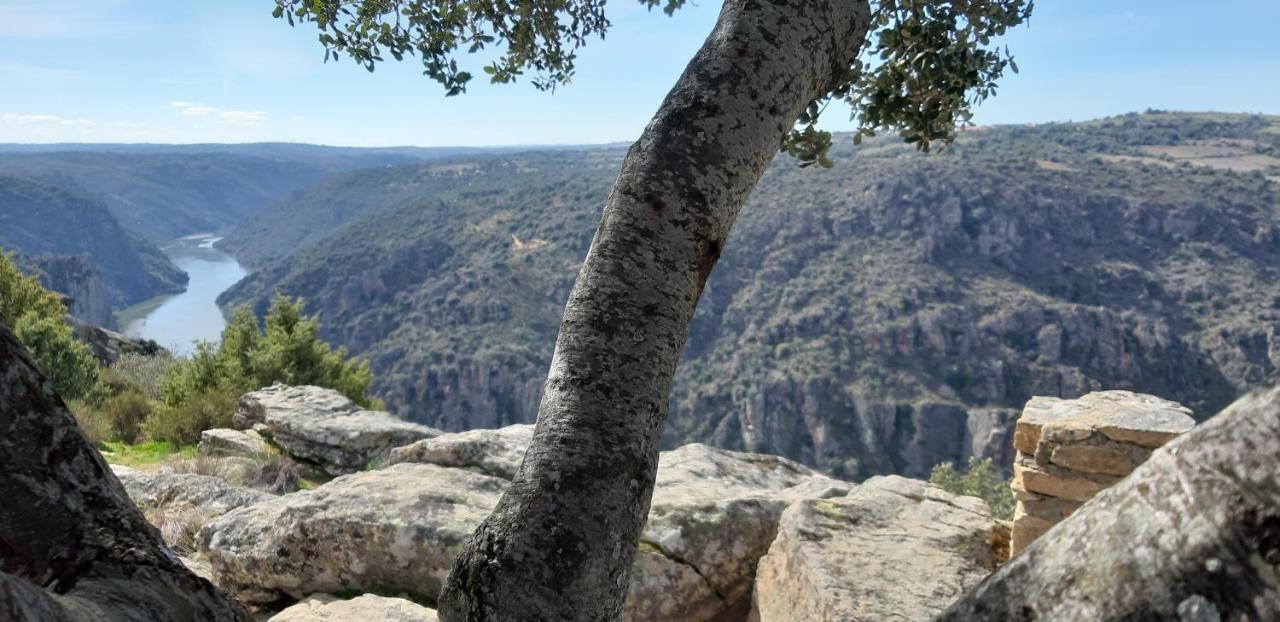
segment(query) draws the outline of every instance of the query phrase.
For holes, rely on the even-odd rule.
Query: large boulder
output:
[[[175,509],[183,507],[198,508],[210,518],[222,515],[234,509],[273,498],[271,494],[250,488],[235,485],[217,477],[187,473],[153,473],[116,465],[112,465],[113,472],[123,485],[130,498],[142,509]]]
[[[845,497],[796,502],[783,513],[775,540],[758,566],[751,619],[761,622],[788,622],[794,620],[846,622],[891,620],[926,621],[937,615],[968,588],[978,583],[997,566],[993,546],[1001,539],[1001,530],[985,503],[977,498],[952,495],[923,481],[891,476],[870,478]]]
[[[269,619],[268,622],[437,622],[438,618],[434,610],[404,599],[367,594],[347,600],[340,599],[330,595],[323,594],[312,596],[282,611]]]
[[[485,474],[508,479],[513,478],[532,439],[534,425],[521,424],[495,429],[484,429],[446,434],[417,441],[409,445],[392,449],[387,460],[388,465],[407,462],[436,464],[442,466],[468,468]]]
[[[202,431],[197,451],[200,456],[215,457],[234,457],[257,458],[268,455],[274,451],[261,434],[254,430],[237,430],[225,428],[217,428]]]
[[[1094,497],[951,606],[939,620],[954,622],[973,620],[1280,620],[1280,387],[1272,387],[1243,397],[1221,413],[1164,445],[1123,480]]]
[[[267,604],[322,593],[349,592],[406,593],[435,599],[459,548],[496,503],[508,481],[464,470],[421,464],[398,464],[388,468],[342,476],[311,490],[286,495],[230,513],[206,525],[200,536],[200,549],[209,558],[218,584],[248,603]]]
[[[826,476],[790,460],[774,456],[727,451],[700,444],[692,444],[661,454],[652,505],[632,574],[625,610],[628,620],[666,620],[699,621],[744,616],[748,610],[757,561],[768,551],[780,517],[790,503],[803,499],[845,495],[853,485]]]
[[[365,410],[348,398],[334,390],[311,386],[291,386],[279,384],[243,395],[233,419],[234,427],[241,430],[252,429],[262,434],[296,461],[333,476],[353,473],[366,467],[371,461],[381,458],[392,448],[440,434],[439,430],[401,420],[385,412]]]
[[[212,563],[218,583],[247,602],[265,604],[321,592],[405,593],[428,599],[435,598],[457,550],[496,503],[508,481],[463,468],[401,462],[379,470],[340,477],[319,487],[231,513],[208,525],[201,535],[202,548]],[[844,495],[852,487],[783,458],[726,451],[692,444],[661,455],[651,514],[634,563],[625,614],[628,620],[707,620],[746,615],[757,560],[767,551],[783,509],[796,500]],[[459,466],[473,467],[487,462],[483,458]]]

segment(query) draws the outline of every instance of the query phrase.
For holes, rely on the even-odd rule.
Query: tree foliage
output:
[[[173,365],[159,382],[160,409],[147,424],[147,432],[152,439],[183,443],[195,442],[203,429],[226,426],[239,395],[277,383],[320,386],[337,390],[363,406],[377,407],[381,404],[367,392],[373,377],[366,361],[351,358],[345,348],[334,349],[318,338],[318,317],[304,315],[302,301],[276,296],[262,326],[247,306],[237,309],[223,332],[220,344],[200,343],[192,356]]]
[[[971,457],[967,469],[964,473],[957,471],[953,463],[945,462],[935,466],[930,477],[930,482],[953,494],[978,497],[984,500],[991,509],[993,516],[1002,519],[1012,519],[1015,502],[1009,482],[1001,478],[991,458],[978,461]]]
[[[995,93],[996,85],[1006,70],[1018,71],[1010,51],[995,41],[1010,28],[1028,20],[1034,5],[1030,0],[872,0],[872,29],[859,57],[826,93],[808,105],[779,147],[805,165],[830,166],[831,133],[815,127],[826,106],[835,99],[850,104],[858,131],[854,141],[882,130],[899,132],[906,141],[926,151],[936,142],[951,143],[958,125],[969,122],[973,106]],[[425,75],[443,85],[448,96],[463,93],[473,75],[458,63],[461,55],[496,48],[499,56],[482,68],[493,83],[510,83],[528,72],[535,87],[547,91],[572,80],[577,51],[593,37],[603,38],[610,25],[603,0],[540,0],[511,4],[502,0],[463,0],[459,2],[423,2],[419,0],[278,0],[273,14],[291,23],[315,22],[326,59],[339,60],[344,54],[371,71],[388,55],[397,60],[416,55],[421,59]],[[684,0],[639,0],[642,5],[672,14],[684,5]]]
[[[66,309],[62,301],[54,294],[44,289],[35,278],[22,274],[8,255],[0,254],[0,321],[9,326],[29,352],[37,367],[50,381],[58,394],[68,400],[91,397],[98,385],[98,367],[89,347],[75,339],[73,332],[65,317]]]

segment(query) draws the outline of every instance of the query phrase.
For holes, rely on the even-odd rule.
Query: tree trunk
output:
[[[1280,425],[1280,386],[1251,394],[1156,453],[1118,485],[1104,491],[955,603],[938,621],[993,620],[1201,621],[1220,620],[1280,620]]]
[[[671,383],[695,306],[738,212],[806,104],[829,91],[856,58],[870,24],[867,0],[726,0],[714,30],[628,153],[607,199],[600,225],[566,306],[532,444],[511,487],[456,560],[439,602],[443,620],[613,620],[619,618],[638,537],[647,517]]]
[[[8,621],[236,621],[249,619],[241,606],[186,569],[163,543],[158,532],[146,522],[98,452],[93,449],[60,399],[35,369],[26,352],[8,329],[0,324],[0,501],[4,506],[0,514],[0,619]]]

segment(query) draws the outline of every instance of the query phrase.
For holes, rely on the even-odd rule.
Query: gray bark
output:
[[[98,452],[91,447],[68,410],[36,370],[24,349],[8,329],[0,324],[0,500],[4,507],[0,514],[0,619],[11,621],[137,621],[236,621],[249,619],[241,606],[186,569],[163,543],[158,532],[146,522]]]
[[[1157,620],[1280,620],[1280,389],[1276,386],[1244,397],[1208,421],[1160,450],[1122,482],[1103,492],[960,599],[938,620],[1117,620],[1134,621]]]
[[[440,614],[444,620],[613,620],[619,618],[638,537],[648,512],[670,385],[695,306],[740,208],[805,105],[829,91],[850,66],[866,36],[870,14],[866,0],[726,0],[716,26],[626,158],[608,198],[598,230],[565,309],[532,444],[514,481],[491,516],[482,524],[457,559],[441,597]]]

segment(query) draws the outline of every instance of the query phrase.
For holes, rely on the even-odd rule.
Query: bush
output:
[[[213,387],[190,395],[176,404],[161,403],[144,423],[143,428],[149,438],[154,441],[161,441],[182,445],[198,443],[202,430],[229,427],[241,393],[236,390],[225,387]]]
[[[93,445],[98,446],[111,440],[112,434],[111,428],[100,410],[88,402],[81,400],[67,400],[67,406],[74,416],[80,428]]]
[[[98,366],[89,347],[75,339],[73,330],[66,320],[66,308],[57,296],[41,287],[36,279],[22,274],[8,255],[0,254],[0,321],[9,326],[28,351],[38,370],[50,380],[55,391],[65,400],[91,399],[98,385]]]
[[[130,387],[105,399],[101,407],[101,412],[110,432],[110,439],[132,445],[139,440],[143,423],[152,416],[152,406],[146,397],[136,388]]]
[[[151,439],[182,443],[197,442],[200,432],[211,427],[227,427],[240,395],[279,382],[295,385],[313,385],[335,389],[365,407],[379,407],[380,403],[367,393],[373,378],[367,363],[349,357],[345,348],[334,349],[318,338],[318,319],[302,314],[302,303],[281,296],[276,298],[265,320],[265,330],[259,327],[257,318],[246,307],[236,310],[224,332],[219,346],[202,342],[191,357],[173,362],[156,384],[160,406],[146,430]]]
[[[966,473],[958,473],[951,462],[944,462],[934,467],[930,477],[930,482],[954,494],[979,497],[987,503],[996,518],[1007,520],[1013,517],[1015,501],[1008,481],[1001,478],[991,459],[976,461],[971,458]]]
[[[109,386],[117,393],[129,388],[137,389],[148,399],[158,401],[161,397],[161,381],[176,363],[176,359],[164,352],[150,355],[133,353],[125,353],[108,368],[102,370],[101,379],[102,383]]]

